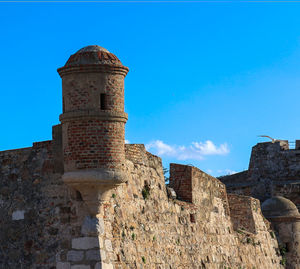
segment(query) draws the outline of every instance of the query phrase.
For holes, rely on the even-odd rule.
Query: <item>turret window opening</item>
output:
[[[107,94],[100,94],[100,109],[102,110],[106,110],[108,109],[107,104]]]
[[[63,96],[63,114],[65,111],[65,101]]]

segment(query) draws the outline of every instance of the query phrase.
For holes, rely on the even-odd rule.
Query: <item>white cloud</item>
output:
[[[220,146],[216,146],[212,141],[208,140],[204,142],[192,142],[190,146],[185,146],[169,145],[160,140],[155,140],[146,145],[146,149],[160,156],[164,156],[171,157],[175,158],[179,160],[203,160],[204,156],[211,155],[225,155],[229,153],[229,149],[227,143],[221,144]]]
[[[129,144],[130,142],[130,141],[125,139],[125,144]]]
[[[175,148],[171,146],[166,144],[163,141],[157,140],[146,145],[146,149],[149,150],[154,149],[156,152],[156,154],[161,155],[171,156],[175,154],[176,154],[176,152]]]
[[[221,144],[218,148],[212,141],[208,140],[207,141],[203,143],[201,142],[194,142],[192,143],[194,147],[205,155],[224,155],[229,153],[228,145],[225,143],[226,144]]]
[[[210,175],[213,174],[213,170],[209,169],[208,168],[205,172]]]
[[[237,172],[230,169],[226,169],[222,170],[217,170],[218,174],[223,175],[232,175],[237,173]]]

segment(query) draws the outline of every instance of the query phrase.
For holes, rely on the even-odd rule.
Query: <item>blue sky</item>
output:
[[[300,97],[300,3],[249,3],[234,1],[223,3],[36,3],[0,3],[0,20],[1,94],[0,105],[1,115],[0,150],[31,146],[32,142],[51,139],[51,126],[59,123],[58,117],[61,112],[61,80],[55,69],[64,65],[69,56],[86,45],[99,44],[118,56],[124,64],[130,68],[125,84],[126,111],[129,115],[126,131],[126,139],[133,143],[145,143],[151,152],[162,156],[165,167],[170,162],[192,164],[216,176],[230,172],[247,169],[252,145],[267,140],[256,137],[261,134],[292,141],[300,137],[300,108],[298,104]]]

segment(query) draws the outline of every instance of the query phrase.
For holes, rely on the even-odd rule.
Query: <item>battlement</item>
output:
[[[230,215],[233,225],[234,230],[237,231],[246,231],[252,233],[257,233],[256,225],[254,217],[254,212],[258,212],[258,209],[260,212],[260,205],[259,200],[252,198],[253,197],[232,194],[228,194],[228,199],[230,211]]]
[[[170,165],[170,187],[174,189],[177,195],[177,198],[184,201],[195,204],[197,206],[204,205],[212,211],[212,202],[215,197],[222,200],[225,210],[226,214],[229,214],[227,197],[225,185],[217,179],[209,175],[197,168],[193,166],[184,165],[172,163]]]
[[[291,141],[285,140],[275,140],[271,142],[260,142],[255,146],[264,148],[262,147],[270,146],[271,143],[273,145],[275,150],[278,149],[278,145],[281,151],[282,150],[287,150],[285,151],[294,150],[300,150],[300,140]]]

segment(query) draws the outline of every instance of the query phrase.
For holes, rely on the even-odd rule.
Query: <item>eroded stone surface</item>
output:
[[[75,249],[86,249],[99,248],[99,241],[97,237],[79,237],[81,238],[76,238],[72,239],[72,248]]]
[[[58,262],[56,265],[56,269],[70,269],[71,267],[70,263],[62,262]]]
[[[70,261],[75,262],[82,261],[84,256],[84,252],[82,251],[78,251],[70,250],[72,251],[68,251],[67,256],[67,260]]]
[[[104,224],[102,219],[98,219],[94,217],[87,216],[84,220],[84,222],[81,228],[81,233],[86,236],[95,236],[102,235],[104,232]]]
[[[91,269],[91,266],[90,265],[86,265],[82,264],[83,265],[75,265],[71,266],[71,269]]]

